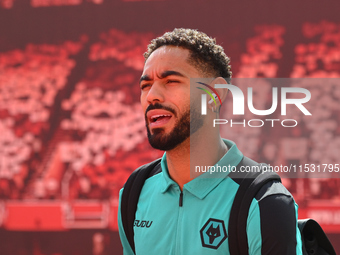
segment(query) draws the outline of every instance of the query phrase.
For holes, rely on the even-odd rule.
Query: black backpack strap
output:
[[[237,231],[238,226],[237,224],[242,200],[246,192],[248,185],[249,187],[254,178],[245,178],[250,177],[251,173],[241,172],[241,166],[257,166],[258,164],[254,161],[253,161],[246,157],[243,158],[236,168],[236,171],[229,174],[229,177],[233,179],[237,183],[240,185],[234,199],[234,201],[231,210],[229,219],[228,234],[229,250],[231,255],[241,254],[238,242],[238,229]]]
[[[135,253],[134,236],[134,232],[133,227],[135,219],[135,215],[137,208],[138,200],[143,186],[146,179],[155,174],[162,169],[160,163],[162,159],[158,159],[150,163],[142,166],[133,172],[128,179],[124,186],[124,187],[121,199],[121,212],[122,224],[128,241],[134,253]]]
[[[248,255],[248,242],[246,228],[247,220],[250,206],[253,199],[262,186],[271,181],[276,180],[281,182],[279,175],[274,172],[267,171],[263,172],[263,170],[269,166],[264,164],[260,164],[246,157],[244,157],[237,167],[236,172],[229,175],[232,179],[238,183],[239,187],[234,199],[230,214],[228,231],[229,249],[231,255]],[[241,172],[240,170],[242,166],[248,166],[259,171],[253,171]]]

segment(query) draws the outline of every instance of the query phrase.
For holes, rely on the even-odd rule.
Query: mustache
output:
[[[148,111],[156,109],[162,109],[166,110],[170,112],[176,116],[176,114],[175,110],[174,110],[171,108],[167,106],[161,105],[160,103],[156,103],[154,104],[150,104],[147,108],[145,112],[145,117],[147,120],[147,115]]]

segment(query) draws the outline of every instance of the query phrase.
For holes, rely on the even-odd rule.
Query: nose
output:
[[[158,82],[154,82],[150,89],[149,90],[147,94],[146,99],[149,104],[154,104],[152,103],[158,102],[159,103],[164,102],[164,93],[162,87],[162,85]]]

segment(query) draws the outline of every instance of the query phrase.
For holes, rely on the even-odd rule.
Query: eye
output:
[[[167,83],[179,83],[179,81],[177,80],[168,80]]]
[[[141,90],[147,89],[145,88],[152,86],[149,84],[142,84],[140,88],[141,88]]]

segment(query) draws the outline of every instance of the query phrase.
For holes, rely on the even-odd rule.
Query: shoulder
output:
[[[162,171],[161,166],[161,158],[159,158],[151,162],[141,166],[134,171],[135,172],[147,171],[147,178],[152,177],[152,176],[157,174],[161,172]]]
[[[263,186],[256,195],[254,199],[255,199],[258,205],[260,212],[261,219],[266,217],[266,221],[274,223],[292,221],[296,222],[297,209],[297,205],[295,202],[293,197],[289,191],[285,188],[281,182],[277,181],[271,181]]]
[[[281,182],[277,181],[273,181],[264,185],[257,194],[254,199],[257,205],[258,214],[261,226],[262,238],[267,241],[271,240],[272,244],[280,245],[275,242],[278,240],[287,240],[294,244],[296,243],[297,219],[297,213],[298,207],[294,200],[294,199],[290,192],[285,188]],[[289,247],[294,251],[293,247]]]
[[[275,181],[271,181],[262,186],[261,188],[256,195],[255,198],[257,201],[261,201],[269,198],[272,196],[278,196],[276,195],[284,196],[288,197],[293,198],[291,194],[284,186],[280,181],[274,180]]]
[[[251,233],[258,233],[260,241],[248,233],[249,242],[255,244],[254,247],[261,247],[262,254],[299,254],[299,232],[297,226],[297,215],[298,207],[289,191],[285,188],[281,182],[277,181],[273,181],[264,185],[253,199],[252,207],[250,208],[248,220],[248,227]],[[260,232],[255,231],[257,228]]]
[[[127,181],[124,186],[125,187],[128,183],[132,183],[136,181],[141,181],[144,183],[145,180],[161,172],[162,171],[161,164],[161,158],[160,158],[139,167],[134,171],[132,173],[129,177]]]

